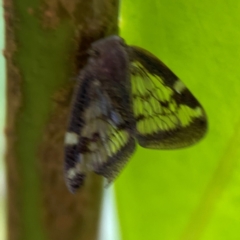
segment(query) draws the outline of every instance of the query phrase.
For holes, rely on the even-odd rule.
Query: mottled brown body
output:
[[[110,183],[123,167],[135,148],[135,139],[141,146],[149,148],[167,149],[183,147],[193,144],[203,136],[207,128],[206,116],[204,110],[196,99],[179,79],[157,58],[145,50],[138,47],[127,46],[119,36],[111,36],[93,43],[89,53],[90,55],[86,67],[81,71],[73,100],[71,113],[65,141],[65,175],[68,188],[72,192],[82,185],[88,171],[93,171],[107,178]]]

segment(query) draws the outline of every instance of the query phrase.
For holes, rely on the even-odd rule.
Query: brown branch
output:
[[[73,239],[96,239],[97,234],[102,188],[101,178],[95,175],[90,176],[84,187],[75,195],[70,194],[65,185],[63,177],[63,142],[72,90],[75,82],[70,80],[77,74],[86,61],[86,51],[91,42],[108,35],[117,33],[118,0],[94,0],[90,1],[80,0],[46,0],[41,6],[37,0],[32,1],[30,6],[26,1],[17,1],[5,0],[6,42],[5,55],[7,62],[7,121],[6,129],[7,147],[6,162],[7,168],[8,206],[8,239],[14,240],[43,239],[60,240]]]

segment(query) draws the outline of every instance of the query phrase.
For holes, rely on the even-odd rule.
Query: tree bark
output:
[[[58,240],[91,240],[97,238],[102,189],[102,181],[99,176],[91,175],[83,188],[74,195],[69,193],[64,182],[63,171],[63,161],[64,137],[72,93],[75,83],[73,79],[84,65],[87,57],[86,51],[92,42],[108,35],[117,34],[118,30],[117,24],[118,20],[118,0],[47,0],[43,1],[33,0],[5,0],[4,5],[5,12],[6,38],[5,56],[7,63],[7,108],[6,131],[7,148],[6,155],[7,177],[7,190],[8,240],[41,240],[45,239]]]

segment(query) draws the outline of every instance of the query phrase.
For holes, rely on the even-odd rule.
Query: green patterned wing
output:
[[[182,148],[193,144],[203,137],[207,129],[207,120],[205,112],[201,105],[198,101],[172,71],[153,55],[145,50],[134,46],[129,47],[129,52],[131,63],[131,79],[133,102],[133,109],[136,122],[136,137],[140,145],[147,148],[167,149]]]

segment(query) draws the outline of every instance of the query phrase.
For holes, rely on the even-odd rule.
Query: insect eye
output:
[[[88,52],[89,56],[94,57],[99,57],[100,56],[100,52],[95,49],[90,49]]]

